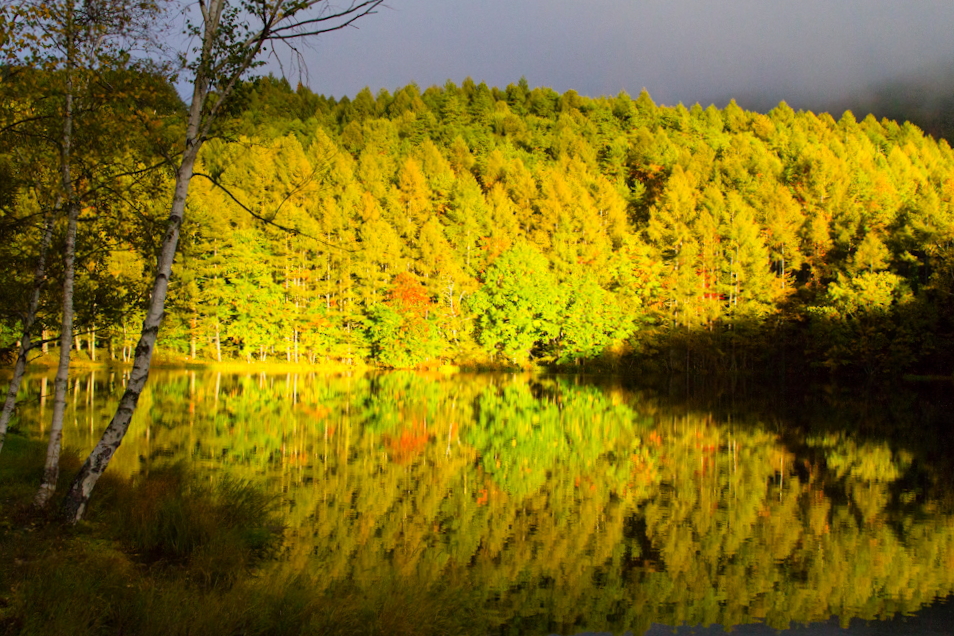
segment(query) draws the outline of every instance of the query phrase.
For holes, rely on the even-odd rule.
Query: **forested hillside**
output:
[[[159,350],[198,360],[366,361],[396,368],[444,362],[621,366],[696,372],[950,373],[954,368],[951,290],[954,285],[954,152],[910,124],[795,112],[783,103],[765,115],[744,111],[732,102],[724,109],[655,106],[649,95],[591,98],[518,84],[499,89],[467,81],[421,91],[416,85],[335,101],[269,77],[244,85],[240,108],[203,150],[194,183]],[[130,204],[88,202],[80,232],[87,249],[78,284],[81,347],[88,352],[90,339],[117,358],[128,356],[141,320],[139,306],[154,262],[154,217]],[[32,223],[30,185],[21,177],[18,191],[5,191],[4,336],[8,345],[16,338],[16,306],[24,296],[38,239]],[[4,152],[7,170],[18,171],[16,154]],[[158,196],[154,212],[159,219],[168,196]],[[57,323],[53,308],[46,311],[47,330]]]

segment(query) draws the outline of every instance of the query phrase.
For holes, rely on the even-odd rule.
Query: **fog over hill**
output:
[[[948,129],[941,114],[954,91],[954,41],[954,4],[946,0],[923,0],[915,3],[892,0],[806,0],[791,2],[684,0],[680,2],[653,2],[546,0],[455,0],[393,0],[380,13],[344,34],[321,39],[280,65],[273,59],[267,69],[277,74],[284,72],[293,86],[300,80],[322,95],[354,97],[362,88],[394,90],[413,82],[423,89],[450,81],[460,84],[466,78],[502,88],[525,77],[531,87],[547,86],[561,93],[571,89],[591,97],[615,95],[624,90],[634,97],[645,87],[657,104],[726,104],[731,97],[752,110],[769,110],[783,100],[796,109],[841,113],[845,108],[916,121],[932,132]]]
[[[871,112],[875,115],[900,120],[909,120],[936,137],[943,137],[950,141],[954,140],[954,60],[950,64],[929,68],[920,73],[872,86],[871,92],[858,98],[856,106],[846,102],[846,108],[850,108],[857,113]]]
[[[837,119],[848,109],[860,120],[869,114],[898,121],[910,121],[935,137],[954,140],[954,59],[944,62],[925,66],[909,74],[871,83],[866,89],[850,94],[831,96],[797,94],[785,99],[791,108],[830,113]],[[716,101],[716,105],[722,106],[733,98],[744,108],[766,113],[778,104],[777,92],[763,92],[758,90],[735,95],[727,95]]]

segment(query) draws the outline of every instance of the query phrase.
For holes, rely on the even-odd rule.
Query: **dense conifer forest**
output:
[[[369,363],[399,368],[442,363],[650,369],[663,372],[880,375],[903,373],[949,374],[954,368],[954,207],[954,154],[946,141],[932,139],[910,123],[793,111],[784,102],[765,114],[744,111],[733,102],[724,107],[657,106],[647,94],[594,98],[516,83],[500,89],[468,81],[422,90],[414,85],[336,100],[267,76],[241,86],[239,102],[201,153],[159,345],[160,355],[179,360]],[[171,89],[158,87],[152,104],[140,98],[108,122],[116,128],[115,147],[79,148],[89,157],[127,166],[86,198],[79,221],[76,307],[78,352],[101,359],[129,359],[139,330],[172,177],[162,172],[162,141],[182,124]],[[40,162],[19,143],[2,148],[2,346],[13,347],[41,239]],[[41,317],[47,338],[57,331],[56,284],[48,284]]]

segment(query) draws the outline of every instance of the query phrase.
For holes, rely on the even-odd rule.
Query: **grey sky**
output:
[[[333,96],[353,95],[363,87],[394,89],[414,81],[423,88],[450,80],[458,83],[467,76],[500,88],[525,76],[531,86],[549,86],[560,92],[573,88],[583,95],[615,94],[624,89],[635,96],[645,86],[658,103],[723,103],[734,96],[744,103],[774,104],[783,98],[796,107],[843,101],[868,90],[870,86],[929,69],[954,68],[954,1],[937,0],[388,0],[389,7],[359,23],[359,28],[331,34],[303,51],[308,62],[307,84],[317,92]]]

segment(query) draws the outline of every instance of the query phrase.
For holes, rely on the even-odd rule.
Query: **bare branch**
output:
[[[362,2],[354,3],[347,9],[299,21],[272,29],[265,39],[272,40],[286,40],[314,36],[343,29],[352,25],[361,18],[375,13],[378,6],[382,4],[384,0],[363,0]],[[312,28],[316,25],[325,24],[329,22],[337,23],[330,26],[318,28]],[[345,18],[348,18],[342,22],[337,22]]]

